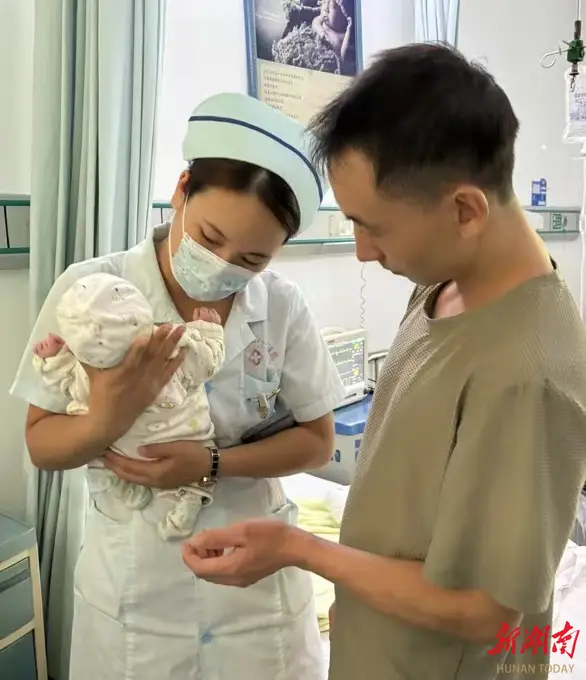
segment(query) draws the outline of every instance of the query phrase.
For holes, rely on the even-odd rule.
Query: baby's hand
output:
[[[215,324],[221,324],[221,318],[219,314],[215,310],[208,308],[203,307],[199,308],[196,308],[193,313],[193,321],[201,320],[202,321]]]
[[[65,343],[60,337],[50,333],[49,336],[44,340],[38,343],[33,346],[33,353],[40,358],[44,359],[56,356],[63,347]]]

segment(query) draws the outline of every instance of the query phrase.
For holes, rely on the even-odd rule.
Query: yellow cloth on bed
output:
[[[311,499],[294,499],[299,508],[298,524],[300,528],[324,539],[339,542],[340,524],[333,515],[331,510],[327,503]],[[312,574],[314,596],[320,630],[323,634],[329,630],[329,610],[335,599],[334,585],[316,574]]]

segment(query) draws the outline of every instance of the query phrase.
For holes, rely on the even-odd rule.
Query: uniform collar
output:
[[[243,318],[250,323],[265,321],[268,316],[268,292],[266,283],[262,273],[252,279],[242,293],[236,296],[235,305],[242,310]]]
[[[257,339],[251,327],[253,323],[265,321],[268,316],[268,292],[264,278],[261,274],[251,280],[243,291],[237,295],[225,327],[226,345],[225,351],[227,364],[247,348],[253,342]]]
[[[126,253],[127,263],[123,276],[137,285],[153,306],[156,322],[179,323],[183,322],[169,295],[160,271],[154,245],[167,237],[169,230],[169,224],[164,224],[154,228],[151,236]],[[244,290],[236,296],[225,330],[226,336],[226,362],[234,358],[256,339],[249,324],[266,321],[268,317],[268,291],[265,277],[262,273],[252,279]]]

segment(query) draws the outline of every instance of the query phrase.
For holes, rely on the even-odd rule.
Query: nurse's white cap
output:
[[[235,93],[224,93],[207,98],[194,110],[189,120],[187,133],[183,143],[183,157],[187,162],[200,158],[220,158],[244,161],[271,171],[282,178],[291,188],[297,199],[301,214],[300,233],[311,225],[323,198],[324,180],[310,160],[311,136],[302,125],[275,109],[252,97]]]

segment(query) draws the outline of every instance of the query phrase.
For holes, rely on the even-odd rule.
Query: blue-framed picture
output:
[[[326,104],[342,90],[363,67],[362,57],[360,0],[243,0],[246,22],[247,56],[249,93],[305,124]]]

